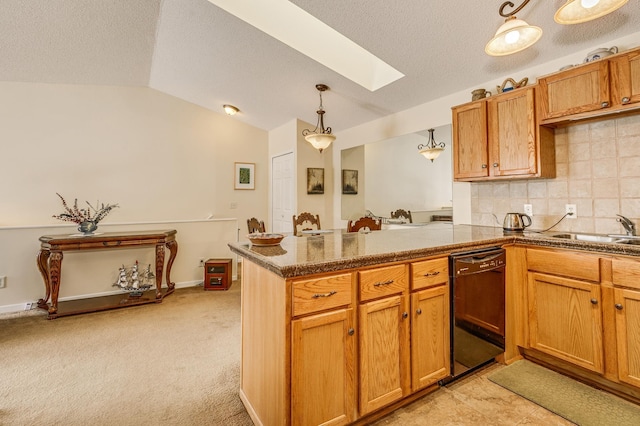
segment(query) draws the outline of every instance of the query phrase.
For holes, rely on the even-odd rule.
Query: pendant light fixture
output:
[[[332,131],[330,127],[325,128],[323,120],[324,111],[322,103],[322,92],[329,90],[329,86],[322,84],[317,84],[315,86],[319,93],[320,99],[320,105],[317,111],[318,117],[316,126],[314,130],[303,129],[302,133],[306,141],[310,143],[314,148],[318,149],[320,153],[330,145],[334,141],[336,137],[331,133]]]
[[[577,24],[593,20],[608,14],[618,9],[628,2],[628,0],[568,0],[563,6],[558,9],[554,16],[555,23],[563,24]]]
[[[429,142],[425,145],[422,144],[418,145],[419,153],[432,162],[444,151],[445,145],[443,142],[439,143],[435,143],[433,132],[434,134],[434,128],[428,129],[429,135]]]
[[[497,30],[494,37],[485,45],[485,52],[492,56],[503,56],[515,53],[523,50],[529,47],[539,40],[542,34],[541,28],[529,25],[528,23],[515,17],[515,13],[519,12],[530,0],[525,0],[522,4],[511,12],[507,13],[504,12],[505,6],[514,7],[514,3],[508,1],[502,4],[499,10],[499,14],[507,19]]]

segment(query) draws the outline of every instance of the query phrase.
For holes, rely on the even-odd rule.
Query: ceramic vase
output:
[[[93,221],[85,221],[81,223],[80,223],[77,229],[85,235],[92,235],[97,228],[97,223]]]

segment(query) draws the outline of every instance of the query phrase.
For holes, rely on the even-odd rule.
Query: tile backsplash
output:
[[[546,179],[471,183],[471,201],[472,225],[501,226],[504,215],[509,212],[523,212],[525,204],[533,204],[533,224],[530,229],[540,230],[549,228],[563,217],[566,204],[576,204],[578,218],[573,219],[568,217],[554,226],[552,230],[590,233],[624,233],[624,229],[616,220],[617,214],[625,215],[639,225],[640,216],[640,115],[576,124],[555,130],[556,168],[556,179]]]

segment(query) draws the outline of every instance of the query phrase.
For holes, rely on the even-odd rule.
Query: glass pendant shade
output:
[[[524,21],[511,16],[499,27],[494,36],[485,46],[485,52],[492,56],[503,56],[515,53],[523,50],[529,47],[539,40],[542,34],[541,28],[530,25]]]
[[[426,148],[419,151],[420,155],[421,154],[432,162],[444,151],[444,148],[438,147],[434,148]]]
[[[336,139],[336,135],[325,133],[310,133],[305,136],[305,140],[310,143],[313,147],[321,152],[328,147],[329,147],[332,142]]]
[[[628,0],[568,0],[563,6],[558,9],[554,16],[555,22],[562,24],[578,24],[599,18],[616,10],[628,2]]]

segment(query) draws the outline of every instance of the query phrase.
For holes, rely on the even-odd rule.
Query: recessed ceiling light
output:
[[[405,76],[403,74],[304,10],[289,1],[259,0],[208,0],[212,3],[327,67],[373,92]]]

